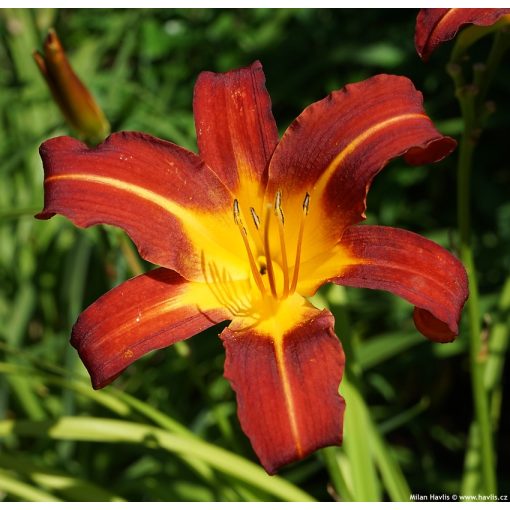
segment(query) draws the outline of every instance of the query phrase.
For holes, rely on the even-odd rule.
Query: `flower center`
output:
[[[253,279],[263,298],[270,296],[279,301],[295,293],[298,281],[301,256],[302,243],[305,221],[308,214],[310,199],[310,193],[306,193],[303,201],[295,253],[292,261],[293,265],[289,264],[289,254],[287,249],[285,233],[285,218],[282,206],[282,192],[278,191],[275,196],[274,203],[266,205],[262,222],[254,207],[249,207],[250,215],[259,237],[258,243],[252,241],[244,224],[238,200],[233,201],[233,216],[244,243]],[[275,236],[271,237],[271,233],[273,228],[277,228],[278,247],[271,246],[271,242],[275,243]]]

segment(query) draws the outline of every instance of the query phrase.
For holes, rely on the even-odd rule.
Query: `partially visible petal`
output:
[[[234,274],[237,269],[244,273],[245,260],[243,243],[232,218],[232,197],[216,175],[194,154],[173,144],[142,133],[124,132],[114,134],[96,148],[90,148],[73,138],[59,137],[43,143],[40,149],[45,171],[45,203],[43,211],[36,216],[40,219],[47,219],[58,213],[66,216],[81,227],[102,223],[118,226],[126,230],[135,243],[142,257],[151,262],[177,271],[189,280],[203,280],[203,259],[214,260],[221,267],[228,265]]]
[[[317,252],[316,245],[328,250],[339,241],[345,228],[364,219],[366,194],[374,176],[393,158],[403,155],[410,164],[423,164],[438,161],[450,153],[456,144],[453,139],[440,135],[424,111],[422,96],[408,79],[400,76],[379,75],[359,83],[349,85],[307,108],[289,127],[277,147],[270,163],[267,201],[271,202],[277,190],[281,190],[287,219],[300,218],[304,194],[310,193],[309,209],[303,244],[303,261]],[[299,227],[286,224],[286,228],[297,232]]]
[[[224,320],[231,318],[229,313],[218,300],[208,284],[188,282],[175,272],[161,268],[129,280],[105,294],[85,310],[79,317],[72,331],[71,343],[77,350],[91,377],[95,389],[103,387],[112,381],[128,366],[149,351],[165,347],[190,337]]]
[[[356,258],[361,261],[351,265],[347,264],[341,269],[337,277],[330,279],[335,283],[349,286],[385,290],[404,298],[416,306],[414,317],[416,326],[422,334],[434,341],[444,342],[453,340],[457,335],[461,312],[468,295],[468,285],[466,272],[460,261],[446,250],[435,243],[411,232],[395,228],[375,226],[357,226],[347,229],[340,244]]]
[[[345,402],[337,392],[343,374],[344,356],[341,346],[333,331],[334,319],[328,311],[321,311],[289,299],[271,320],[263,321],[252,328],[238,329],[235,322],[221,334],[226,351],[225,376],[230,382],[237,396],[238,414],[242,429],[250,439],[253,448],[267,472],[273,474],[284,465],[302,458],[321,447],[341,444],[343,432],[343,417]]]
[[[415,307],[413,314],[413,319],[417,329],[426,337],[440,343],[450,342],[457,336],[457,332],[454,333],[446,323],[437,318],[431,313],[424,309]]]
[[[425,8],[420,10],[417,18],[415,34],[415,43],[416,49],[419,55],[424,61],[428,60],[432,52],[442,43],[453,38],[462,27],[467,24],[472,24],[480,26],[489,26],[495,23],[504,15],[510,13],[510,9],[468,8]]]
[[[204,72],[200,74],[195,87],[194,96],[194,112],[198,145],[201,157],[210,166],[235,195],[249,188],[252,202],[245,206],[259,206],[253,199],[259,189],[263,190],[267,176],[267,163],[278,141],[278,133],[271,109],[271,101],[265,86],[265,77],[261,65],[258,61],[248,67],[224,73]],[[242,207],[245,197],[238,196]]]

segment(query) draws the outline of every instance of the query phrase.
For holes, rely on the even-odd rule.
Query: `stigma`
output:
[[[253,206],[242,210],[236,197],[233,203],[233,211],[234,221],[242,238],[250,268],[252,279],[262,297],[280,301],[295,293],[298,284],[305,223],[310,204],[310,194],[306,191],[301,208],[298,231],[296,241],[290,246],[286,232],[285,217],[282,191],[278,190],[272,203],[266,203],[262,211],[257,211]],[[251,222],[253,228],[247,228],[246,220]],[[295,214],[297,211],[289,211]]]

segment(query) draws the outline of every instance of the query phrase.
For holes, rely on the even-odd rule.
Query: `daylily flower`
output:
[[[43,53],[36,51],[33,55],[35,61],[65,119],[80,137],[91,143],[99,143],[110,133],[110,126],[102,111],[89,91],[74,71],[67,58],[64,50],[55,30],[50,29],[44,43]]]
[[[433,51],[444,42],[454,38],[458,31],[464,26],[470,24],[485,27],[495,24],[499,19],[506,15],[510,14],[510,9],[506,8],[493,9],[485,8],[425,8],[420,10],[417,18],[415,34],[415,43],[416,49],[420,57],[426,62]]]
[[[225,74],[201,73],[194,91],[194,107],[199,155],[146,134],[130,132],[115,133],[93,150],[71,137],[58,137],[43,143],[40,150],[45,170],[45,206],[38,218],[47,219],[59,212],[83,228],[102,222],[122,227],[131,236],[143,258],[162,267],[132,279],[107,293],[82,313],[74,327],[71,340],[90,373],[94,388],[102,388],[142,354],[187,338],[221,321],[231,321],[220,335],[226,350],[225,374],[237,395],[239,422],[269,474],[325,445],[341,444],[344,401],[338,392],[344,365],[344,353],[334,331],[334,319],[329,311],[315,309],[307,299],[325,282],[391,291],[415,305],[414,320],[419,330],[433,341],[451,341],[458,332],[458,323],[467,292],[466,274],[460,262],[443,248],[416,234],[395,228],[357,225],[364,217],[366,193],[375,175],[393,157],[402,156],[412,165],[437,161],[454,150],[455,141],[438,133],[423,110],[421,95],[405,77],[381,75],[347,87],[306,108],[279,140],[260,62]]]

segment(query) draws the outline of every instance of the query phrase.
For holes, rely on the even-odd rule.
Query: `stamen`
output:
[[[310,199],[310,195],[307,191],[303,203],[303,212],[300,224],[296,252],[292,282],[290,290],[290,294],[294,293],[296,289],[298,280],[301,254],[302,243],[304,228],[306,217],[308,215]]]
[[[264,250],[266,259],[267,267],[267,273],[272,295],[277,300],[277,296],[275,284],[275,279],[273,267],[270,250],[269,239],[269,230],[271,215],[270,213],[271,209],[269,205],[268,205],[265,216],[264,227]]]
[[[251,270],[257,286],[263,297],[265,294],[265,288],[251,249],[249,243],[246,230],[242,223],[239,207],[238,200],[234,199],[233,208],[234,220],[239,228],[245,247],[248,257],[250,265]]]
[[[284,218],[283,211],[281,207],[282,194],[281,191],[277,191],[275,199],[275,213],[279,220],[278,223],[278,229],[280,242],[280,246],[282,259],[282,268],[284,281],[283,282],[283,298],[285,299],[289,294],[289,274],[287,256],[285,241],[284,230]]]
[[[257,230],[259,230],[260,224],[260,220],[253,207],[250,207],[250,211],[252,218]]]
[[[237,199],[234,199],[233,206],[233,210],[234,220],[237,225],[242,225],[242,223],[240,215],[240,211],[238,201]]]
[[[277,191],[275,198],[275,213],[279,218],[282,224],[284,224],[284,217],[283,212],[281,206],[282,197],[282,193],[281,191]]]
[[[306,216],[308,214],[310,199],[310,195],[307,191],[303,202],[303,210]]]

